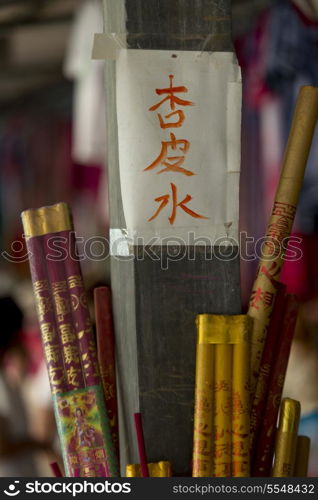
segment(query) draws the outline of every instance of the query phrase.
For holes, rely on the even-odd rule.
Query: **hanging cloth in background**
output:
[[[303,12],[291,2],[281,1],[270,10],[268,25],[268,34],[267,53],[265,57],[264,79],[266,84],[281,99],[282,111],[283,139],[284,145],[287,140],[296,98],[300,85],[309,85],[318,86],[318,23],[307,18]],[[318,186],[318,171],[317,167],[318,151],[318,134],[316,130],[306,171],[305,180],[299,204],[296,225],[297,229],[303,233],[312,233],[318,231],[318,200],[317,196]]]
[[[105,99],[103,69],[104,65],[103,61],[96,61],[91,59],[92,46],[95,33],[103,32],[103,22],[101,0],[86,0],[80,6],[76,13],[72,29],[64,65],[64,73],[66,77],[75,80],[73,122],[73,149],[72,154],[74,162],[87,165],[94,164],[104,164],[106,153],[106,132]]]

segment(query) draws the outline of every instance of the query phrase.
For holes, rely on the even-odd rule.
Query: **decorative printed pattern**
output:
[[[68,476],[73,477],[102,477],[117,476],[118,472],[116,463],[118,459],[104,450],[109,450],[109,444],[111,439],[105,406],[101,387],[96,386],[69,392],[55,396],[54,400],[55,406],[55,410],[58,416],[58,424],[60,437],[65,456],[65,462],[67,469]]]

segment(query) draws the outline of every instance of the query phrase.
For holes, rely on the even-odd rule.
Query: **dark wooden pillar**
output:
[[[125,241],[125,224],[120,191],[115,91],[115,62],[106,61],[106,74],[108,129],[108,153],[111,230],[111,273],[117,348],[121,413],[120,424],[121,454],[122,468],[127,463],[138,463],[132,414],[139,409],[143,415],[147,453],[150,461],[171,460],[175,473],[182,474],[189,470],[192,448],[195,357],[195,316],[199,313],[240,313],[239,256],[232,260],[223,260],[211,255],[211,249],[207,250],[203,247],[187,248],[195,258],[189,261],[187,253],[182,259],[174,260],[174,251],[180,255],[180,248],[157,248],[156,252],[160,257],[159,261],[145,255],[142,261],[135,258],[144,250],[138,247],[129,248]],[[230,0],[104,0],[105,33],[127,33],[128,48],[218,51],[232,51],[230,24]],[[163,262],[167,262],[168,255],[170,259],[168,269],[163,269]],[[220,250],[214,247],[214,256]]]

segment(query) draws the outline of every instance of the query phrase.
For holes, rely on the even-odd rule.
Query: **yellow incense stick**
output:
[[[171,477],[172,475],[171,466],[170,462],[166,461],[162,461],[155,463],[148,463],[149,477]],[[141,464],[128,464],[126,467],[126,477],[142,477],[141,468]]]
[[[214,407],[214,416],[213,429],[214,445],[213,476],[218,477],[231,477],[231,467],[232,457],[231,453],[232,435],[232,353],[233,349],[232,345],[224,344],[219,344],[214,346],[215,352],[215,357],[214,396],[215,400]]]
[[[211,477],[212,471],[212,445],[213,395],[213,370],[214,346],[206,344],[202,344],[198,343],[196,354],[196,371],[195,394],[194,429],[193,452],[193,464],[192,477]],[[200,330],[200,320],[198,320],[198,333]]]
[[[241,331],[242,342],[233,345],[233,362],[232,391],[232,477],[250,477],[250,381],[250,334],[252,323],[251,319],[246,315],[239,324],[237,322],[237,329]]]
[[[275,455],[272,477],[292,477],[294,473],[294,468],[296,455],[297,437],[300,414],[300,403],[292,399],[286,398],[282,401],[280,413],[279,427],[277,432],[275,448]]]

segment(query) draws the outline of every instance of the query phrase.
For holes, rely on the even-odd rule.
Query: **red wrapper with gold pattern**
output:
[[[262,426],[269,387],[269,384],[275,358],[276,352],[278,348],[278,343],[283,324],[286,306],[287,306],[286,295],[286,286],[278,282],[278,289],[273,312],[263,354],[256,390],[252,404],[251,411],[251,427],[250,431],[251,437],[251,454],[254,455],[255,450],[255,446],[261,426]]]
[[[46,265],[42,237],[34,237],[26,240],[27,247],[29,255],[29,260],[37,313],[41,334],[42,341],[49,379],[51,391],[52,395],[68,391],[68,387],[65,374],[60,337],[57,327],[54,310],[54,305]]]
[[[71,304],[71,300],[64,268],[63,262],[54,258],[52,250],[54,243],[54,234],[43,235],[44,253],[47,265],[47,270],[51,288],[55,312],[55,316],[59,334],[67,383],[69,391],[81,388],[85,385],[83,376],[80,352],[75,328],[74,328]],[[52,351],[52,356],[55,354]]]
[[[88,303],[79,260],[77,256],[77,248],[73,224],[68,231],[63,231],[60,235],[66,239],[66,247],[69,251],[69,255],[64,262],[65,270],[69,292],[71,299],[73,321],[79,343],[79,347],[81,352],[81,357],[83,373],[86,386],[92,386],[100,383],[99,367],[97,361],[97,350],[93,332],[91,320],[88,308]]]
[[[283,324],[278,341],[275,356],[276,357],[269,384],[269,388],[266,405],[263,417],[262,425],[255,447],[255,452],[252,461],[253,466],[252,475],[258,477],[270,477],[274,449],[276,426],[288,361],[299,308],[298,301],[294,295],[288,294],[286,307]]]
[[[118,426],[117,403],[116,377],[115,354],[115,345],[113,325],[111,297],[111,292],[109,287],[99,287],[94,289],[94,297],[97,343],[97,352],[98,360],[102,381],[112,435],[113,442],[119,458],[119,439]]]

